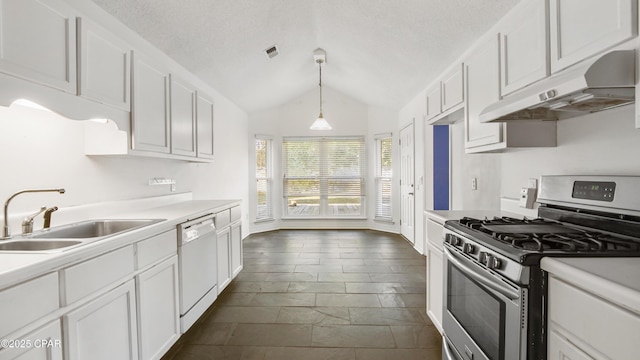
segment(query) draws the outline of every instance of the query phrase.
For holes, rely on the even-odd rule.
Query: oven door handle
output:
[[[511,300],[515,300],[520,297],[519,293],[508,287],[484,276],[477,274],[475,271],[464,264],[457,258],[456,254],[452,253],[448,248],[444,247],[444,250],[447,256],[448,261],[450,261],[464,271],[464,273],[475,280],[492,289]]]

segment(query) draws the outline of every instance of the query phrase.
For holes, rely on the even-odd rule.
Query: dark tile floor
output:
[[[441,359],[441,337],[425,313],[425,257],[419,254],[401,236],[365,230],[284,230],[252,235],[244,240],[244,269],[205,314],[180,340],[163,359],[309,359],[391,359],[395,360],[416,359]]]

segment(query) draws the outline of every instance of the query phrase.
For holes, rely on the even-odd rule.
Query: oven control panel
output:
[[[477,260],[480,263],[484,265],[489,269],[498,270],[503,266],[502,260],[494,254],[486,251],[478,250],[478,246],[473,244],[469,241],[465,242],[462,238],[455,235],[456,234],[448,233],[445,236],[445,242],[457,248],[461,252],[470,256]]]
[[[616,184],[615,182],[593,181],[575,181],[573,186],[572,197],[574,198],[591,200],[612,202],[614,198]]]

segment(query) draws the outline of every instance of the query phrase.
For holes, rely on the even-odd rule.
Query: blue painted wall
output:
[[[435,125],[433,131],[433,155],[434,159],[433,164],[433,171],[434,177],[433,181],[434,201],[434,210],[449,210],[449,172],[449,125]]]

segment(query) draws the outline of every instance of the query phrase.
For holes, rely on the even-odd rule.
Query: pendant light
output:
[[[312,130],[331,130],[332,128],[326,120],[323,115],[322,108],[322,64],[325,63],[326,57],[324,50],[320,49],[316,49],[314,52],[314,61],[318,64],[319,70],[319,104],[320,110],[318,118],[313,123],[310,128]]]

